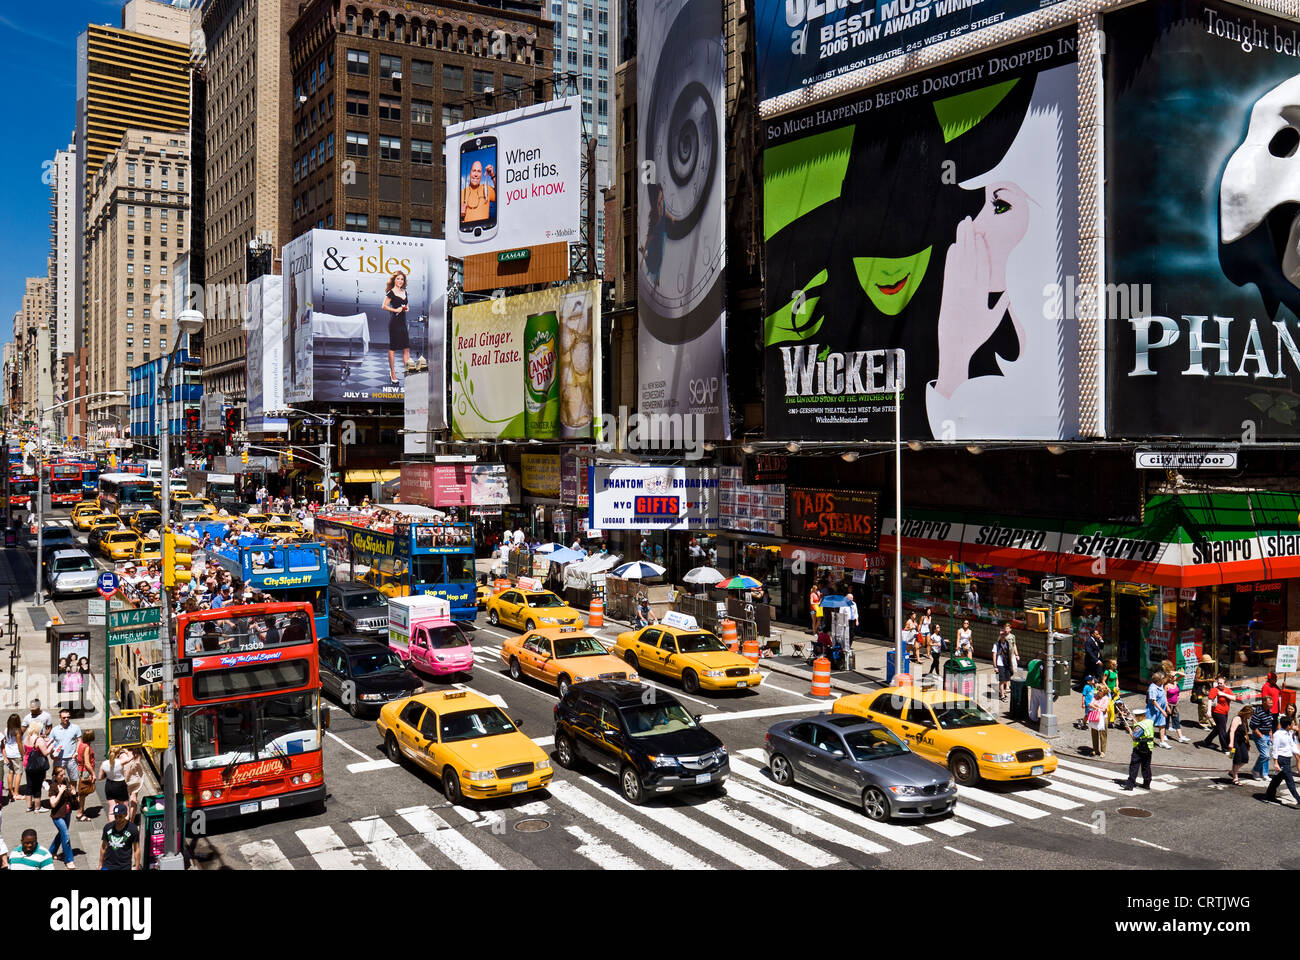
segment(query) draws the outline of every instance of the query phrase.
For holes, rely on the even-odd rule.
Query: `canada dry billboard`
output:
[[[637,74],[640,169],[638,192],[638,352],[639,408],[640,414],[701,417],[705,438],[730,439],[726,385],[724,312],[725,178],[722,4],[713,0],[643,0],[638,7],[638,44],[643,53]]]
[[[1296,437],[1300,432],[1300,254],[1296,253],[1300,232],[1300,59],[1296,25],[1239,7],[1200,0],[1146,3],[1106,16],[1107,290],[1116,292],[1107,305],[1108,435],[1129,437],[1173,435],[1212,438]]]
[[[593,281],[455,307],[452,315],[452,428],[460,439],[523,438],[540,440],[591,439],[598,433],[601,419],[601,281]]]
[[[1049,290],[1061,288],[1077,271],[1077,76],[1074,32],[1059,32],[850,96],[821,108],[780,117],[767,123],[764,176],[766,415],[769,437],[796,439],[893,439],[895,390],[902,384],[902,432],[909,439],[1055,439],[1077,433],[1077,331]]]
[[[434,428],[445,425],[441,385],[445,383],[444,341],[447,275],[444,241],[439,240],[312,229],[284,246],[283,259],[285,317],[283,334],[285,398],[289,404],[314,401],[371,401],[402,405],[406,371],[428,363],[431,400],[430,419]]]
[[[574,96],[450,125],[446,132],[446,234],[448,255],[460,259],[470,255],[563,241],[576,242],[579,236],[581,181],[581,98]]]

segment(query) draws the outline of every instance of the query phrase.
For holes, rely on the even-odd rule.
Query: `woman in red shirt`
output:
[[[1226,676],[1221,673],[1217,678],[1215,685],[1206,692],[1206,697],[1212,701],[1212,716],[1216,726],[1197,746],[1210,746],[1217,735],[1223,753],[1230,753],[1228,734],[1228,718],[1231,703],[1238,699],[1227,685]]]

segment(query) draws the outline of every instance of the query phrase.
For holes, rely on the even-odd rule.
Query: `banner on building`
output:
[[[436,507],[496,507],[519,502],[518,487],[503,464],[446,464],[419,463],[401,465],[401,502]]]
[[[404,396],[404,436],[403,449],[405,454],[420,454],[428,451],[430,429],[429,418],[429,375],[427,370],[416,370],[407,375]]]
[[[902,385],[902,433],[908,439],[1057,439],[1077,434],[1078,321],[1057,295],[1077,273],[1077,78],[1075,36],[1063,31],[844,98],[833,104],[768,122],[764,158],[766,420],[769,437],[799,439],[893,439],[895,392]]]
[[[763,101],[824,80],[833,79],[889,59],[1020,17],[1061,1],[1056,0],[871,0],[837,3],[820,0],[759,0],[756,6],[758,97]]]
[[[590,500],[588,520],[591,529],[653,529],[716,530],[718,526],[718,476],[716,468],[629,466],[591,466],[589,470]]]
[[[777,537],[781,536],[785,512],[785,486],[781,483],[751,484],[744,482],[742,468],[737,466],[720,466],[719,471],[719,483],[720,525],[723,529],[757,533]]]
[[[201,395],[200,401],[202,412],[202,428],[205,433],[214,433],[221,432],[224,428],[222,417],[226,401],[224,393],[217,391]]]
[[[521,485],[525,494],[541,497],[554,498],[560,495],[560,454],[521,454]]]
[[[427,364],[433,404],[429,415],[436,429],[446,425],[441,385],[445,383],[444,346],[447,274],[443,240],[312,229],[283,247],[284,292],[283,354],[285,399],[291,404],[315,401],[334,402],[377,402],[401,405],[407,372]]]
[[[593,281],[455,307],[452,315],[452,428],[458,439],[521,438],[546,440],[599,438],[601,411],[601,281]]]
[[[875,491],[786,487],[786,535],[790,540],[860,547],[874,552],[879,546],[880,522],[879,492]]]
[[[267,432],[265,411],[282,411],[285,407],[282,356],[282,278],[277,275],[265,275],[247,284],[246,356],[247,429],[250,434]],[[278,422],[270,425],[275,432],[279,431]]]
[[[712,0],[643,0],[638,7],[638,46],[643,53],[637,71],[640,171],[636,241],[638,253],[638,369],[640,414],[699,418],[704,438],[730,439],[725,363],[724,283],[725,249],[724,47],[721,4]]]
[[[1300,111],[1300,77],[1295,24],[1230,4],[1195,0],[1162,0],[1106,14],[1106,202],[1107,434],[1117,437],[1176,436],[1244,440],[1300,436],[1300,259],[1295,246],[1300,233],[1300,157],[1296,157],[1296,118]],[[1124,147],[1136,137],[1145,144],[1140,157]]]
[[[561,454],[560,500],[563,504],[580,508],[586,510],[589,505],[589,466],[594,462],[594,458],[588,454]]]
[[[558,241],[575,242],[579,239],[580,214],[582,133],[581,97],[572,96],[453,124],[445,129],[447,255],[461,260],[473,254],[515,250]]]

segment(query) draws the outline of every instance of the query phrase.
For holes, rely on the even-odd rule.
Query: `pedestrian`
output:
[[[909,614],[903,627],[902,634],[902,639],[907,656],[914,658],[915,655],[913,647],[917,633],[917,622],[913,614]]]
[[[1252,705],[1245,705],[1233,719],[1229,731],[1229,738],[1233,751],[1230,770],[1231,781],[1233,785],[1240,785],[1239,774],[1240,769],[1249,759],[1250,747],[1249,732],[1249,720],[1255,709]]]
[[[4,775],[4,784],[8,802],[19,797],[22,774],[23,742],[21,720],[18,713],[9,715],[3,741]]]
[[[29,704],[31,712],[28,717],[24,720],[23,725],[25,729],[31,727],[33,723],[40,722],[42,733],[48,733],[53,726],[53,722],[49,713],[43,710],[39,699],[32,699]]]
[[[28,812],[34,812],[41,806],[44,781],[50,766],[50,756],[54,749],[53,742],[42,733],[40,723],[36,722],[29,726],[25,735],[25,745],[24,768],[26,773],[28,790]]]
[[[77,821],[88,822],[93,819],[87,815],[86,808],[87,799],[95,794],[96,777],[95,754],[93,746],[94,730],[84,732],[78,746],[76,759],[79,772],[75,782],[77,790]]]
[[[859,611],[856,599],[850,591],[847,595],[849,602],[848,611],[849,629],[849,637],[851,638],[857,635],[859,619]]]
[[[811,625],[811,633],[815,636],[819,631],[821,612],[822,595],[820,590],[818,584],[814,583],[811,588],[809,594],[810,617]]]
[[[1109,693],[1108,725],[1113,726],[1115,722],[1115,707],[1119,694],[1119,689],[1117,663],[1116,659],[1109,659],[1106,664],[1106,669],[1102,676]]]
[[[143,786],[144,775],[142,761],[135,751],[129,748],[124,748],[125,754],[122,769],[125,776],[128,793],[129,818],[134,821],[138,812],[140,793]]]
[[[56,830],[56,835],[49,847],[50,856],[56,856],[61,852],[67,869],[75,869],[75,858],[68,829],[68,824],[71,817],[75,795],[75,787],[64,766],[55,766],[49,788],[50,815]]]
[[[104,782],[104,794],[105,798],[104,809],[107,819],[111,819],[115,806],[129,800],[129,795],[124,767],[129,757],[128,748],[120,747],[111,758],[106,757],[99,769],[98,779]]]
[[[78,778],[77,749],[82,733],[79,727],[71,722],[71,717],[69,709],[62,709],[59,714],[59,724],[51,731],[50,736],[56,746],[53,755],[57,764],[68,772],[70,783],[75,787]]]
[[[1153,719],[1145,714],[1142,719],[1134,724],[1132,731],[1133,744],[1129,767],[1128,779],[1120,788],[1129,792],[1134,789],[1140,772],[1143,782],[1143,788],[1149,790],[1152,778],[1151,761],[1155,736]]]
[[[957,635],[956,656],[960,657],[973,658],[974,654],[973,645],[973,634],[971,629],[969,620],[963,620],[962,627],[958,630]]]
[[[1104,759],[1108,737],[1108,718],[1111,705],[1109,691],[1105,684],[1099,682],[1094,685],[1091,701],[1085,721],[1091,735],[1093,756],[1097,759]]]
[[[929,647],[929,635],[933,627],[932,608],[927,608],[919,621],[914,659],[919,661],[922,655]]]
[[[1278,784],[1284,780],[1298,808],[1300,806],[1300,796],[1295,785],[1292,766],[1298,745],[1294,724],[1288,718],[1282,718],[1280,727],[1273,738],[1273,762],[1276,769],[1271,778],[1263,799],[1270,801],[1276,799]]]
[[[1256,761],[1251,769],[1257,779],[1267,779],[1269,775],[1269,762],[1271,755],[1272,736],[1274,732],[1274,717],[1269,708],[1268,698],[1264,697],[1250,717],[1250,736],[1257,753]]]
[[[940,656],[946,646],[946,642],[941,635],[940,626],[936,623],[933,627],[929,637],[929,649],[931,660],[926,676],[932,674],[936,676],[940,675],[939,666]]]
[[[1092,703],[1097,685],[1097,680],[1091,675],[1085,676],[1081,697],[1082,714],[1080,718],[1074,725],[1076,729],[1088,729],[1088,717],[1092,709]]]
[[[1263,699],[1263,703],[1272,717],[1274,730],[1278,729],[1278,722],[1280,715],[1280,704],[1281,692],[1277,682],[1276,672],[1269,672],[1261,688],[1261,695]]]
[[[116,803],[112,809],[112,819],[103,827],[100,854],[99,870],[139,870],[141,849],[139,828],[127,818],[128,808],[124,803]]]
[[[1168,716],[1168,734],[1181,743],[1187,743],[1191,740],[1182,734],[1179,710],[1179,702],[1181,695],[1181,688],[1180,681],[1184,675],[1182,671],[1173,670],[1173,665],[1166,661],[1167,667],[1163,671],[1165,675],[1165,688]]]
[[[1009,624],[1004,626],[1003,632],[998,635],[994,645],[994,663],[999,684],[999,699],[1005,702],[1008,698],[1010,683],[1013,673],[1011,648],[1008,640],[1009,634]]]
[[[1222,750],[1225,754],[1230,754],[1228,735],[1228,716],[1231,702],[1238,699],[1227,685],[1226,676],[1220,673],[1212,687],[1207,691],[1206,696],[1212,704],[1211,713],[1215,725],[1203,740],[1197,744],[1207,748],[1217,736]]]
[[[1083,672],[1085,677],[1100,678],[1102,674],[1101,652],[1103,647],[1103,643],[1099,629],[1094,627],[1090,634],[1084,641],[1084,667]]]
[[[1155,728],[1159,735],[1159,745],[1163,748],[1172,749],[1172,745],[1167,742],[1166,733],[1168,718],[1164,679],[1164,674],[1160,670],[1152,674],[1147,693],[1146,716],[1152,719]]]
[[[19,851],[11,853],[9,859],[9,870],[53,870],[53,858],[49,850],[39,845],[37,831],[29,828],[23,831],[21,835]]]

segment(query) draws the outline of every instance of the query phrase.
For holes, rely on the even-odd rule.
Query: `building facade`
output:
[[[62,401],[70,397],[63,358],[72,352],[74,340],[75,279],[76,273],[74,256],[76,236],[76,145],[71,143],[66,150],[57,151],[50,166],[50,249],[48,278],[50,288],[53,348],[49,360],[55,385],[55,393]]]
[[[163,355],[134,366],[129,370],[129,388],[130,406],[129,433],[136,456],[158,457],[160,425],[165,416],[168,422],[169,444],[173,454],[179,458],[195,415],[189,411],[198,411],[202,394],[202,371],[199,359],[191,355],[183,344],[176,352],[166,384],[163,379],[169,356]]]
[[[22,401],[19,411],[21,419],[35,423],[39,420],[41,411],[53,404],[54,390],[50,364],[50,330],[51,310],[50,287],[48,277],[26,278],[20,309],[14,314],[14,328],[19,347],[18,360],[22,367],[21,382],[24,386]]]

